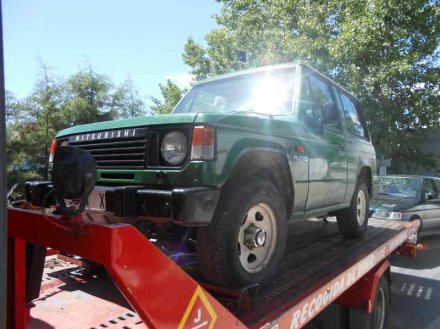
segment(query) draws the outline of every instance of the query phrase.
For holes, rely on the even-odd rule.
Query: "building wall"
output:
[[[415,174],[436,176],[440,175],[440,128],[437,128],[428,130],[427,136],[425,140],[421,145],[421,150],[425,153],[432,153],[436,155],[439,163],[436,167],[432,168],[427,168],[421,167],[417,168]]]

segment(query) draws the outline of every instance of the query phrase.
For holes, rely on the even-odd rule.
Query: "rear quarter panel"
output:
[[[345,202],[350,202],[354,192],[357,182],[358,177],[360,172],[363,167],[371,168],[371,174],[374,176],[376,173],[376,156],[374,148],[370,141],[366,139],[358,137],[350,133],[345,129],[346,139],[346,143],[348,159],[348,184],[346,198]]]

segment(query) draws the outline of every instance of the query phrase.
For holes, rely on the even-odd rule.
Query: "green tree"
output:
[[[175,83],[168,79],[166,84],[159,84],[160,89],[163,100],[155,97],[151,97],[152,103],[154,104],[150,106],[150,110],[155,114],[166,114],[170,113],[182,97],[187,90],[179,88]]]
[[[33,123],[13,123],[8,125],[6,130],[7,144],[6,151],[7,163],[6,172],[8,189],[17,183],[21,184],[20,185],[16,192],[21,195],[23,191],[23,183],[28,180],[39,179],[45,179],[45,170],[44,163],[40,162],[46,160],[41,156],[41,152],[45,152],[40,145],[34,141],[33,137],[37,134],[37,126]]]
[[[21,119],[22,113],[19,102],[15,95],[10,91],[6,89],[5,95],[6,117],[6,123],[7,125],[13,122],[15,122]]]
[[[139,92],[130,74],[129,74],[127,78],[115,92],[112,96],[112,107],[116,110],[118,117],[125,118],[132,118],[140,116],[145,114],[145,104],[141,97],[140,98]]]
[[[25,110],[20,101],[15,96],[12,92],[6,90],[6,96],[5,100],[6,106],[6,134],[7,140],[6,149],[7,165],[6,169],[7,181],[7,188],[10,189],[14,184],[25,181],[33,177],[42,178],[38,173],[27,165],[26,161],[28,158],[27,146],[20,143],[20,133],[23,127],[22,123],[25,117]],[[31,150],[34,145],[28,148]]]
[[[62,110],[64,105],[65,97],[63,86],[63,81],[54,74],[52,69],[40,60],[40,71],[35,88],[31,96],[24,102],[24,106],[30,114],[31,119],[26,121],[35,127],[32,134],[32,141],[35,146],[34,153],[36,157],[34,163],[44,163],[42,169],[44,172],[43,176],[47,179],[47,170],[50,144],[57,131],[68,126],[64,120]]]
[[[61,81],[46,64],[39,60],[40,69],[36,83],[31,95],[20,101],[9,96],[8,107],[12,116],[8,121],[7,133],[8,137],[7,149],[8,163],[7,173],[9,178],[8,181],[13,183],[22,182],[30,177],[34,177],[46,179],[50,144],[57,131],[66,126],[62,117],[62,110],[64,102],[64,95]]]
[[[410,0],[406,1],[388,0],[335,1],[285,0],[262,1],[252,0],[219,0],[223,5],[220,14],[214,17],[221,27],[206,34],[207,47],[202,46],[189,37],[184,49],[183,61],[190,66],[197,80],[211,76],[240,69],[244,66],[236,60],[235,53],[236,49],[246,50],[250,56],[248,67],[298,60],[306,63],[331,76],[358,96],[362,104],[378,154],[393,158],[393,171],[411,170],[417,164],[434,165],[433,157],[420,152],[420,144],[427,127],[439,125],[440,70],[438,66],[440,31],[439,0]]]
[[[112,107],[114,97],[111,93],[112,84],[107,77],[95,73],[90,66],[88,71],[83,70],[73,75],[67,80],[62,79],[54,74],[52,69],[39,58],[39,71],[32,94],[23,99],[18,99],[9,91],[6,98],[8,119],[7,132],[7,175],[9,187],[20,182],[19,193],[23,191],[23,183],[30,179],[47,179],[47,173],[50,144],[56,133],[62,129],[78,124],[99,121],[112,118],[114,111]]]
[[[111,120],[117,116],[117,111],[112,96],[113,85],[109,77],[94,71],[90,64],[87,69],[80,69],[80,71],[72,75],[66,82],[67,98],[65,104],[64,117],[69,126]]]
[[[32,179],[46,179],[50,144],[57,132],[65,128],[80,124],[91,123],[121,117],[132,117],[141,115],[145,110],[145,106],[130,75],[120,87],[115,89],[113,84],[107,76],[95,72],[89,63],[87,69],[82,69],[65,79],[57,76],[49,66],[39,59],[39,72],[32,93],[27,97],[19,99],[9,90],[6,94],[7,141],[7,175],[9,188],[15,184],[20,183],[16,196],[23,192],[23,182]]]

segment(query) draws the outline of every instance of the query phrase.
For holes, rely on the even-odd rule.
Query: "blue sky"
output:
[[[39,66],[37,59],[39,57],[59,75],[65,77],[90,63],[98,73],[108,74],[115,84],[121,83],[130,73],[142,96],[156,96],[160,94],[158,84],[170,77],[180,84],[188,79],[188,72],[190,68],[183,63],[181,56],[185,42],[189,36],[202,43],[207,32],[217,27],[212,15],[220,12],[220,5],[213,0],[164,0],[160,1],[144,0],[106,1],[98,0],[6,0],[3,3],[6,87],[19,97],[25,97],[31,92],[35,81]]]

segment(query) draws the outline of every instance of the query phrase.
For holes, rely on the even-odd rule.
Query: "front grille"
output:
[[[146,129],[136,129],[139,131],[130,130],[124,138],[124,130],[122,130],[121,137],[111,138],[112,135],[117,136],[120,131],[100,132],[78,135],[69,137],[69,144],[74,147],[78,147],[90,152],[93,156],[96,162],[98,168],[113,168],[136,169],[142,169],[146,167],[146,152],[147,146],[146,133]]]

